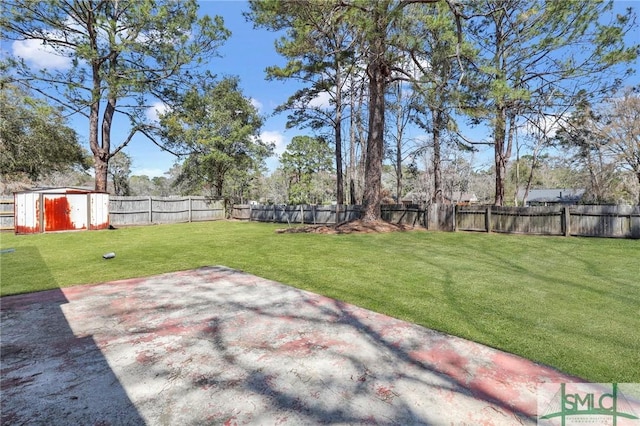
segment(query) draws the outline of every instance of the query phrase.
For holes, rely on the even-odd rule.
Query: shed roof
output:
[[[81,187],[67,186],[65,187],[36,187],[26,190],[15,192],[18,193],[37,193],[70,194],[98,193],[101,191],[96,191],[91,188],[85,187]]]

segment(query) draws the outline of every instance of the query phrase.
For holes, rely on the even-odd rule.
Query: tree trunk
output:
[[[396,203],[401,204],[402,191],[403,187],[403,170],[402,165],[403,153],[402,146],[404,130],[403,119],[403,108],[401,107],[402,97],[402,87],[399,81],[396,87],[396,94],[398,105],[395,118],[397,130],[396,133],[396,156],[395,160],[396,178]]]
[[[540,145],[536,145],[534,149],[531,165],[530,171],[522,199],[522,205],[525,206],[525,202],[528,197],[533,179],[534,173],[537,165],[537,161]],[[517,194],[516,197],[517,199]],[[516,205],[517,207],[517,202]]]
[[[376,60],[376,63],[372,66],[369,87],[370,98],[369,101],[369,131],[367,139],[364,198],[365,212],[363,219],[365,221],[373,221],[380,220],[382,162],[384,142],[383,138],[385,119],[384,120],[385,108],[385,77],[382,67],[381,60]]]
[[[356,113],[354,105],[354,96],[351,96],[350,121],[350,134],[349,139],[350,143],[349,148],[349,165],[348,170],[350,194],[350,204],[353,205],[357,204],[357,200],[355,186],[355,181],[357,163],[355,157],[356,153],[355,120],[354,118]]]
[[[442,186],[441,155],[441,143],[442,113],[441,111],[432,110],[433,118],[433,129],[432,133],[433,145],[433,156],[432,160],[433,174],[434,189],[433,202],[438,203],[444,203],[444,196]]]
[[[221,198],[223,194],[224,180],[222,177],[218,176],[215,180],[215,186],[214,184],[215,192],[215,197]]]
[[[340,205],[344,204],[344,193],[343,172],[342,167],[343,163],[342,154],[342,147],[341,124],[341,111],[337,110],[336,116],[335,135],[335,150],[336,172],[336,192],[337,204]]]
[[[384,149],[385,107],[385,98],[386,80],[390,73],[389,67],[385,60],[385,23],[380,11],[374,7],[374,16],[373,20],[375,27],[369,54],[370,60],[367,69],[369,81],[369,104],[368,131],[366,152],[364,192],[364,210],[363,221],[368,222],[380,220],[381,216],[381,191],[382,165]]]
[[[396,159],[396,203],[401,205],[402,190],[403,186],[403,180],[402,159],[401,144],[399,143],[397,144]]]
[[[363,123],[363,118],[362,114],[365,107],[366,90],[362,87],[359,91],[356,121],[356,132],[357,146],[356,146],[358,153],[356,167],[356,195],[359,204],[364,204],[364,181],[366,157],[367,130]]]
[[[110,148],[110,139],[113,116],[115,112],[116,104],[115,98],[109,96],[102,119],[101,140],[102,140],[99,158],[95,158],[96,166],[100,163],[100,168],[96,167],[96,182],[95,187],[96,191],[107,191],[108,179],[108,171],[109,161],[111,157]]]
[[[638,180],[639,188],[640,186],[640,171],[638,171],[637,173],[636,171],[636,176]],[[640,205],[640,190],[639,193],[639,197],[637,201],[638,201],[638,205]]]
[[[507,122],[506,109],[503,107],[498,107],[497,110],[495,127],[494,132],[494,148],[495,170],[495,196],[494,205],[503,207],[505,199],[505,189],[506,169],[509,158],[511,154],[511,149],[513,124],[513,120],[510,120],[511,127],[509,130],[509,140],[507,140]]]
[[[94,159],[95,181],[94,191],[107,192],[108,170],[108,152],[104,150],[100,143],[99,126],[100,102],[100,64],[95,60],[92,64],[93,81],[92,102],[90,107],[89,124],[89,140],[90,146]]]
[[[340,72],[340,64],[337,62],[335,66],[336,76],[336,87],[335,102],[336,114],[334,126],[335,142],[336,179],[336,200],[338,206],[344,204],[344,192],[343,171],[342,148],[342,137],[341,133],[342,117],[342,84]]]
[[[350,204],[352,205],[356,205],[357,203],[355,187],[355,183],[353,178],[351,178],[350,181]]]

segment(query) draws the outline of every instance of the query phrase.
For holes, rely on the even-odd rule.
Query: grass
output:
[[[519,236],[475,233],[440,233],[414,232],[354,235],[280,234],[273,231],[281,225],[219,221],[183,224],[124,228],[113,230],[16,236],[8,233],[0,234],[0,249],[16,249],[0,254],[0,281],[2,296],[68,286],[143,276],[210,265],[224,265],[325,295],[526,357],[594,382],[640,382],[640,242],[631,240]],[[116,252],[116,259],[102,260],[102,253]]]

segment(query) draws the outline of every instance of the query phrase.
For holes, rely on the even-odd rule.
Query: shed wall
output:
[[[109,227],[109,195],[102,193],[81,193],[76,191],[66,193],[59,190],[52,192],[40,191],[17,193],[14,198],[14,209],[15,233],[20,234],[76,230],[103,229]]]

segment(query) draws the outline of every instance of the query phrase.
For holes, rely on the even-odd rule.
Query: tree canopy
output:
[[[3,3],[3,12],[0,18],[1,38],[10,40],[40,43],[45,51],[57,58],[49,67],[38,69],[19,57],[9,59],[9,79],[37,91],[56,102],[70,113],[82,114],[87,120],[90,147],[94,157],[95,177],[95,190],[107,190],[108,161],[132,140],[135,133],[148,131],[149,127],[145,112],[152,102],[160,100],[170,103],[196,75],[201,74],[199,65],[216,54],[218,46],[229,36],[220,17],[197,17],[198,4],[196,0],[172,1],[138,0],[51,0],[44,2],[25,0],[8,0]],[[120,126],[129,126],[129,131],[123,139],[113,143],[111,139],[113,126],[116,119]]]
[[[89,165],[88,153],[82,148],[75,131],[68,126],[66,120],[59,110],[42,101],[29,96],[27,92],[14,85],[5,85],[0,92],[0,171],[3,181],[26,178],[34,181],[57,172],[65,172],[75,168],[87,169]]]
[[[332,172],[331,151],[328,145],[324,140],[307,136],[294,136],[281,158],[282,168],[288,180],[288,201],[292,204],[316,204],[324,201],[326,190],[323,186],[323,172]]]
[[[220,81],[192,87],[171,110],[160,116],[161,135],[165,145],[175,153],[185,158],[180,175],[176,182],[185,184],[193,189],[204,188],[210,195],[218,197],[229,195],[229,191],[225,191],[225,185],[229,176],[241,179],[253,170],[261,166],[265,158],[271,154],[272,146],[261,141],[259,137],[259,131],[262,125],[262,119],[249,99],[242,95],[237,78],[226,78]]]
[[[393,161],[397,199],[418,181],[431,202],[442,202],[449,187],[452,159],[469,154],[483,145],[490,146],[492,167],[477,175],[485,184],[490,175],[494,205],[509,203],[506,192],[517,194],[523,182],[529,190],[542,166],[537,162],[553,148],[564,151],[566,163],[548,160],[544,167],[576,171],[581,177],[590,176],[595,201],[627,199],[620,189],[638,176],[632,95],[618,91],[634,71],[629,65],[638,59],[640,44],[629,36],[637,29],[633,9],[616,9],[612,0],[322,0],[302,2],[295,0],[251,0],[246,15],[256,26],[279,32],[274,48],[286,61],[265,69],[267,79],[294,81],[288,99],[274,111],[288,113],[287,127],[310,129],[309,137],[333,148],[335,201],[343,204],[348,185],[350,202],[365,204],[364,220],[379,220],[383,191],[383,161]],[[261,178],[263,161],[272,151],[258,137],[262,119],[241,92],[237,78],[217,78],[209,61],[229,35],[221,18],[198,15],[198,1],[142,0],[6,0],[0,22],[2,39],[39,45],[42,52],[53,59],[40,68],[31,59],[5,55],[0,61],[2,92],[19,86],[53,104],[60,120],[74,113],[85,117],[94,166],[96,190],[106,190],[110,161],[139,134],[181,158],[179,183],[185,191],[206,191],[212,195],[243,199]],[[280,174],[274,187],[291,189],[291,175],[300,182],[302,174]],[[146,112],[160,102],[166,112],[160,122],[152,121]],[[21,173],[37,173],[35,153]],[[401,182],[409,166],[415,170],[411,186]],[[14,166],[18,164],[3,152],[2,162]],[[10,154],[14,138],[1,140]],[[485,139],[475,140],[468,134],[483,134]],[[288,155],[299,148],[297,139]],[[282,156],[283,165],[293,158]],[[54,161],[57,152],[46,153]],[[562,126],[557,139],[552,134]]]
[[[611,93],[625,76],[632,71],[626,65],[638,57],[638,45],[625,45],[625,36],[634,26],[632,11],[614,16],[609,22],[601,22],[601,17],[611,10],[614,2],[603,0],[584,1],[506,0],[483,0],[469,3],[466,7],[475,18],[470,19],[467,35],[478,49],[479,55],[476,77],[482,84],[480,102],[472,116],[491,127],[495,166],[495,205],[502,205],[505,200],[504,186],[507,164],[511,157],[516,131],[525,124],[535,124],[541,117],[551,117],[564,114],[587,94],[593,98]]]
[[[610,94],[631,71],[627,66],[638,57],[638,44],[628,43],[626,38],[635,25],[633,11],[611,14],[613,2],[608,0],[552,2],[541,0],[496,0],[464,1],[432,0],[405,1],[395,0],[309,2],[300,7],[297,1],[271,0],[266,2],[252,2],[250,16],[256,24],[285,34],[276,44],[276,50],[288,59],[286,66],[268,68],[268,74],[280,78],[295,78],[304,81],[305,87],[294,93],[283,109],[294,109],[292,119],[320,123],[316,116],[309,116],[309,107],[319,92],[338,93],[339,83],[351,72],[361,73],[366,87],[366,141],[364,191],[365,219],[378,219],[385,130],[385,111],[389,104],[390,83],[399,80],[409,82],[421,97],[415,120],[432,137],[434,194],[436,199],[441,199],[440,145],[444,132],[450,132],[453,140],[466,149],[483,144],[492,145],[494,153],[495,205],[505,203],[505,179],[518,129],[567,114],[585,94],[595,97]],[[488,141],[474,141],[459,134],[455,119],[467,115],[471,124],[487,126],[491,134]],[[360,116],[352,108],[356,102],[347,96],[348,107],[332,98],[333,117]],[[333,59],[341,53],[339,67]],[[335,44],[337,34],[344,36]]]

